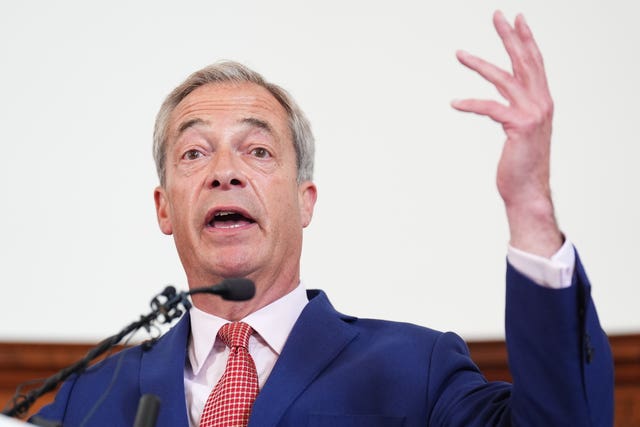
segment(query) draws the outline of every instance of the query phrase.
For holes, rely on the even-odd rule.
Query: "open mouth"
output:
[[[231,229],[238,228],[255,223],[255,220],[245,213],[234,210],[218,210],[213,213],[207,223],[208,227],[219,229]]]

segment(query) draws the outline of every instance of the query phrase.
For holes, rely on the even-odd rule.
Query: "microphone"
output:
[[[251,280],[243,278],[227,278],[218,284],[213,286],[208,287],[196,288],[189,291],[188,294],[194,295],[192,294],[206,293],[218,295],[226,300],[233,301],[243,301],[250,300],[255,294],[255,285]]]
[[[133,427],[155,427],[160,407],[160,400],[155,394],[145,394],[140,399]]]
[[[83,358],[42,381],[43,385],[25,394],[21,393],[19,386],[10,408],[2,410],[1,414],[13,417],[26,414],[35,400],[53,389],[59,384],[74,374],[80,374],[85,371],[90,362],[102,355],[131,333],[144,327],[148,332],[153,322],[160,317],[160,323],[168,324],[182,315],[184,311],[192,308],[187,296],[191,294],[206,293],[218,295],[226,300],[235,301],[245,301],[251,299],[255,294],[255,285],[251,280],[243,278],[228,278],[216,285],[178,292],[173,286],[168,286],[159,294],[154,297],[150,303],[152,311],[133,322],[116,334],[105,339],[91,349]],[[135,427],[154,426],[158,412],[160,403],[156,395],[144,395],[139,403]],[[144,350],[150,350],[157,341],[157,337],[144,344]],[[94,409],[100,406],[102,402],[102,397],[94,404]],[[46,420],[40,419],[39,422],[44,424]],[[117,376],[117,370],[112,375]]]

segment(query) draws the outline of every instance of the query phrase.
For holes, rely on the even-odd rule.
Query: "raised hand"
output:
[[[465,66],[475,71],[495,86],[508,103],[508,106],[493,100],[468,99],[453,101],[452,106],[459,110],[487,116],[502,125],[507,138],[503,148],[497,171],[497,186],[506,208],[511,234],[511,245],[522,250],[543,256],[550,256],[558,250],[563,240],[555,219],[549,182],[551,133],[552,129],[553,103],[548,86],[541,53],[523,16],[518,14],[513,27],[498,10],[492,19],[511,61],[512,73],[507,72],[484,60],[463,51],[457,51],[457,58]]]

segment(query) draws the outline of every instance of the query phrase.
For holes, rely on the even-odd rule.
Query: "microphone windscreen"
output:
[[[233,301],[243,301],[250,300],[255,294],[255,285],[251,280],[243,278],[227,278],[220,284],[225,286],[225,292],[220,295],[223,299]]]

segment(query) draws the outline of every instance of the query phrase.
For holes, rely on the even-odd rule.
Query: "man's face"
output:
[[[160,228],[166,234],[173,234],[176,246],[191,287],[209,285],[212,281],[227,277],[249,277],[255,281],[260,293],[260,282],[272,283],[285,278],[297,284],[303,230],[310,222],[316,197],[316,188],[311,182],[297,183],[296,157],[286,111],[266,89],[251,83],[231,84],[207,84],[191,92],[170,115],[166,151],[166,178],[164,187],[157,187],[154,195]]]

